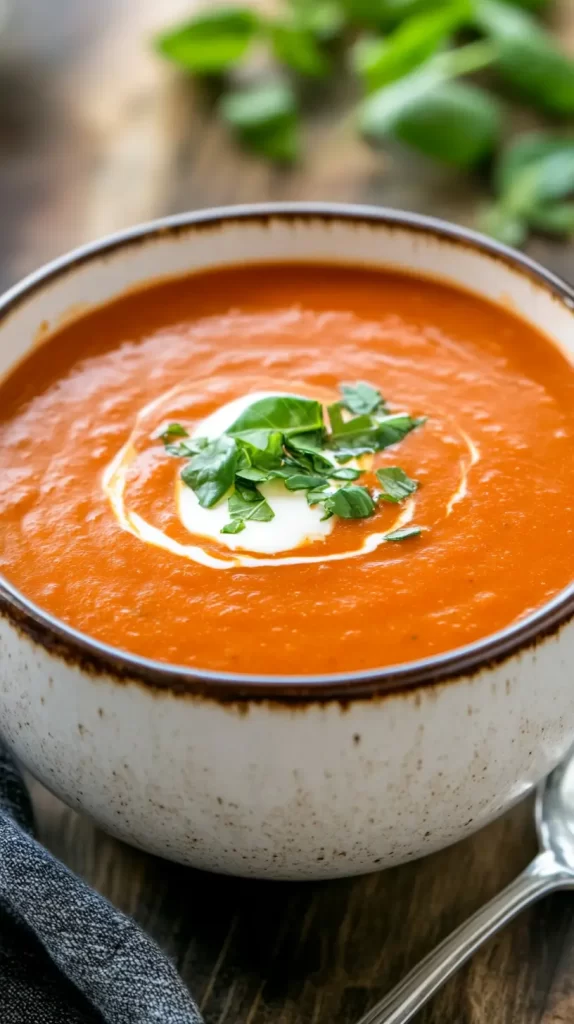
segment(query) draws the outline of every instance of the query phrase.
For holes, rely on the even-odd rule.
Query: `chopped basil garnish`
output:
[[[188,459],[181,473],[182,481],[194,491],[202,507],[211,508],[227,495],[230,519],[220,532],[230,534],[241,533],[248,521],[268,522],[275,516],[272,508],[257,486],[271,480],[281,480],[288,491],[305,491],[309,506],[322,505],[325,519],[335,515],[345,519],[367,518],[375,513],[378,498],[386,502],[399,503],[416,491],[419,485],[399,467],[384,467],[375,471],[383,492],[375,493],[357,482],[365,470],[343,464],[364,454],[374,454],[402,441],[407,434],[424,423],[426,418],[414,418],[404,413],[391,414],[380,391],[367,382],[341,385],[342,399],[328,406],[328,425],[325,421],[321,403],[307,398],[285,395],[270,396],[257,400],[240,415],[226,432],[217,439],[191,438],[181,424],[171,423],[160,434],[167,454]],[[398,541],[421,533],[420,527],[406,527],[386,534],[385,540]],[[184,438],[175,444],[171,438]]]
[[[368,414],[379,412],[386,412],[386,404],[380,392],[365,382],[358,382],[355,384],[345,384],[341,385],[341,391],[343,395],[343,406],[355,415]]]
[[[197,454],[205,448],[210,442],[204,438],[191,439],[191,438],[175,444],[165,444],[165,452],[175,457],[191,457]]]
[[[241,532],[245,529],[245,521],[241,519],[237,519],[230,522],[223,527],[220,532],[223,534],[237,534]]]
[[[288,476],[285,480],[285,485],[287,489],[292,491],[303,490],[309,490],[322,489],[328,485],[328,480],[323,477],[299,473]]]
[[[161,433],[159,436],[162,441],[166,442],[169,438],[177,436],[180,437],[189,437],[187,430],[179,423],[170,423]]]
[[[325,500],[324,505],[326,511],[347,519],[363,518],[372,515],[375,510],[375,503],[367,488],[355,485],[349,485],[342,487]]]
[[[255,402],[244,411],[226,432],[232,436],[254,430],[268,430],[281,432],[284,437],[323,429],[323,413],[321,404],[314,400],[292,396],[269,396]]]
[[[350,467],[340,467],[335,469],[334,469],[329,473],[329,477],[336,480],[355,481],[361,476],[361,471]]]
[[[399,503],[412,494],[418,489],[418,481],[412,479],[399,467],[387,467],[376,470],[376,475],[383,489],[381,496],[381,500],[392,503]]]
[[[405,540],[409,538],[419,536],[422,532],[422,528],[417,526],[412,526],[410,527],[404,527],[390,532],[385,535],[385,541],[393,542],[397,542]]]
[[[242,488],[238,490],[236,484],[236,489],[228,500],[228,506],[231,522],[222,528],[221,533],[237,533],[244,529],[247,521],[253,521],[268,522],[274,518],[274,513],[265,499],[256,488]]]
[[[237,459],[237,446],[235,441],[226,435],[222,436],[207,444],[198,454],[194,455],[183,469],[181,475],[182,481],[195,492],[202,507],[211,508],[228,492],[234,482]]]

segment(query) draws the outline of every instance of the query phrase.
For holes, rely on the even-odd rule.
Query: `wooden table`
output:
[[[17,0],[22,11],[35,5],[51,12],[41,37],[55,36],[50,53],[40,55],[37,42],[24,39],[18,51],[0,60],[0,211],[2,227],[0,282],[2,286],[70,247],[124,225],[171,212],[225,203],[272,199],[315,199],[371,202],[412,208],[471,224],[483,185],[403,154],[376,155],[341,129],[341,98],[317,97],[308,125],[308,159],[293,172],[278,171],[239,153],[210,115],[208,100],[158,61],[145,45],[152,30],[189,10],[191,0],[85,0]],[[121,846],[35,785],[34,792],[42,839],[57,855],[140,922],[172,956],[200,1004],[208,1024],[316,1024],[351,1024],[433,945],[522,869],[536,848],[529,801],[475,837],[423,861],[361,879],[304,885],[261,883],[201,875]],[[551,1024],[574,1020],[574,895],[549,898],[484,948],[419,1017],[427,1024]],[[530,251],[558,272],[574,279],[574,248],[535,241]],[[574,4],[562,0],[561,35],[574,43]]]

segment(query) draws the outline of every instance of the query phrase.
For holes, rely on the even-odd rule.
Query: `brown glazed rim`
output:
[[[111,647],[82,634],[37,607],[0,575],[0,610],[17,629],[50,652],[94,676],[109,675],[119,681],[136,680],[155,690],[169,690],[180,695],[199,695],[225,701],[269,700],[283,702],[341,701],[433,685],[471,676],[532,648],[557,632],[574,617],[574,581],[567,589],[522,621],[470,645],[414,662],[373,670],[312,676],[260,676],[186,668],[149,660]],[[231,207],[177,215],[123,231],[76,250],[30,275],[0,298],[0,324],[19,306],[50,282],[85,263],[113,254],[116,250],[146,243],[155,238],[217,229],[231,222],[254,222],[265,225],[275,220],[342,221],[374,227],[378,224],[427,235],[476,251],[519,271],[547,291],[574,314],[574,289],[527,257],[471,231],[435,219],[414,214],[364,206],[312,203],[282,203]]]

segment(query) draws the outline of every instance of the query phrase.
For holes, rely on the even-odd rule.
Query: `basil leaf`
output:
[[[313,400],[292,396],[270,396],[259,400],[250,405],[226,431],[231,436],[253,430],[270,430],[282,433],[286,439],[308,431],[323,430],[323,416],[321,403]]]
[[[495,148],[501,133],[502,123],[501,109],[498,100],[476,86],[458,82],[449,82],[436,85],[420,102],[413,104],[396,119],[392,131],[394,137],[432,158],[454,166],[463,168],[475,165],[492,152]]]
[[[263,470],[270,470],[279,466],[282,458],[283,436],[281,432],[267,429],[256,429],[237,432],[233,434],[240,450],[249,460],[250,465]]]
[[[318,474],[324,476],[329,476],[332,468],[332,461],[319,449],[323,442],[323,433],[318,431],[299,435],[294,435],[284,441],[290,457],[298,464],[304,468],[306,472]]]
[[[236,519],[227,524],[219,531],[223,534],[237,534],[241,532],[245,529],[245,521],[241,519]]]
[[[298,114],[296,97],[292,89],[286,84],[278,82],[264,84],[236,91],[225,95],[220,102],[220,114],[236,133],[241,141],[252,150],[280,163],[289,163],[295,161],[299,154]]]
[[[528,233],[528,226],[524,217],[515,214],[508,210],[503,203],[492,204],[483,211],[479,219],[478,225],[480,230],[508,246],[521,247],[526,240]]]
[[[574,236],[574,202],[565,202],[543,207],[536,207],[530,211],[528,218],[530,227],[538,231],[552,235],[563,236]]]
[[[339,516],[346,519],[364,518],[372,515],[375,510],[375,504],[369,492],[366,488],[354,485],[349,485],[338,490],[325,500],[325,511]]]
[[[345,15],[339,0],[290,0],[290,6],[294,14],[297,23],[311,33],[319,42],[330,43],[340,35],[345,26]]]
[[[407,75],[385,87],[379,89],[364,101],[359,113],[360,130],[368,137],[377,140],[394,133],[403,120],[413,116],[435,91],[447,84],[449,80],[490,65],[494,61],[497,51],[493,44],[480,41],[435,56]]]
[[[495,42],[498,52],[498,68],[506,80],[518,91],[533,103],[553,113],[564,115],[574,113],[574,61],[561,51],[552,38],[526,11],[522,11],[498,0],[477,0],[476,19],[479,28]]]
[[[390,446],[403,440],[406,435],[426,422],[426,417],[418,417],[414,418],[407,415],[390,415],[377,423],[377,446],[376,450],[382,450]]]
[[[354,52],[354,66],[369,92],[391,83],[414,70],[436,53],[443,42],[463,25],[471,20],[472,8],[470,0],[453,0],[439,9],[412,16],[402,22],[398,28],[384,39],[360,41]]]
[[[376,475],[383,489],[381,496],[381,500],[392,503],[399,503],[408,497],[418,489],[419,485],[418,481],[412,479],[399,467],[385,467],[377,470]]]
[[[263,496],[259,492],[255,491],[255,500],[251,497],[246,501],[245,492],[241,493],[236,489],[232,495],[228,498],[228,507],[230,516],[232,520],[240,519],[244,522],[251,521],[269,522],[274,518],[274,513],[271,507]]]
[[[422,532],[422,528],[415,526],[405,527],[390,532],[385,535],[385,541],[394,542],[402,541],[412,537],[419,536]]]
[[[236,479],[235,484],[235,493],[239,495],[243,501],[249,504],[256,503],[262,500],[263,498],[254,483],[241,480],[243,479]]]
[[[346,422],[342,420],[337,424],[337,429],[333,431],[332,439],[336,446],[341,442],[342,444],[352,443],[353,439],[361,437],[367,437],[373,440],[376,428],[376,422],[370,415],[359,415]]]
[[[344,423],[342,412],[343,404],[341,400],[328,406],[328,413],[331,430],[333,434],[337,434],[342,430]]]
[[[357,479],[362,475],[360,470],[348,467],[350,468],[342,468],[332,469],[329,473],[329,479],[353,481]]]
[[[322,51],[313,32],[303,25],[277,22],[271,28],[271,39],[274,55],[279,62],[301,75],[316,78],[323,78],[330,74],[331,68],[330,62]]]
[[[203,11],[190,20],[158,36],[154,42],[160,53],[189,72],[200,74],[220,73],[238,62],[244,55],[257,34],[260,26],[259,18],[250,7],[223,6]]]
[[[256,483],[265,482],[270,479],[271,471],[261,470],[251,466],[241,470],[237,469],[236,472],[237,476],[244,480]]]
[[[285,485],[287,489],[291,491],[306,490],[322,489],[328,485],[328,480],[323,477],[304,474],[294,474],[289,476],[285,480]]]
[[[329,489],[316,489],[307,491],[307,499],[308,505],[312,506],[322,502],[329,497],[330,497],[333,492]]]
[[[165,444],[165,452],[176,457],[191,457],[197,454],[205,448],[209,443],[208,438],[189,438],[177,444]]]
[[[357,417],[343,425],[343,429],[339,434],[333,435],[332,442],[335,448],[344,450],[336,456],[343,462],[342,455],[347,459],[356,455],[383,450],[388,447],[400,441],[411,431],[425,422],[425,418],[414,418],[400,413],[387,416],[380,420],[374,420],[368,416]]]
[[[386,404],[380,392],[371,385],[365,382],[360,381],[354,384],[345,384],[341,385],[340,389],[343,395],[343,406],[349,411],[357,415],[373,413],[377,411],[386,411]]]
[[[177,436],[182,437],[188,437],[189,435],[187,430],[179,423],[170,423],[159,435],[160,439],[165,442],[169,438]]]
[[[521,137],[512,144],[501,158],[496,175],[496,184],[500,192],[501,200],[507,210],[519,215],[527,215],[534,207],[564,198],[574,191],[574,139],[557,138],[540,133],[532,133]]]
[[[445,7],[445,0],[342,0],[345,9],[350,20],[355,24],[378,28],[385,28],[392,27],[406,19]]]
[[[224,496],[233,484],[237,460],[237,448],[235,440],[223,434],[217,439],[207,444],[198,454],[194,455],[181,472],[181,477],[184,483],[192,489],[197,496],[200,506],[207,508],[211,508]]]

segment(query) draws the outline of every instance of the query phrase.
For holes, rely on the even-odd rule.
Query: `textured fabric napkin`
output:
[[[85,884],[36,841],[30,801],[22,779],[0,743],[0,1024],[161,1024],[202,1024],[202,1017],[171,963],[138,926]]]

